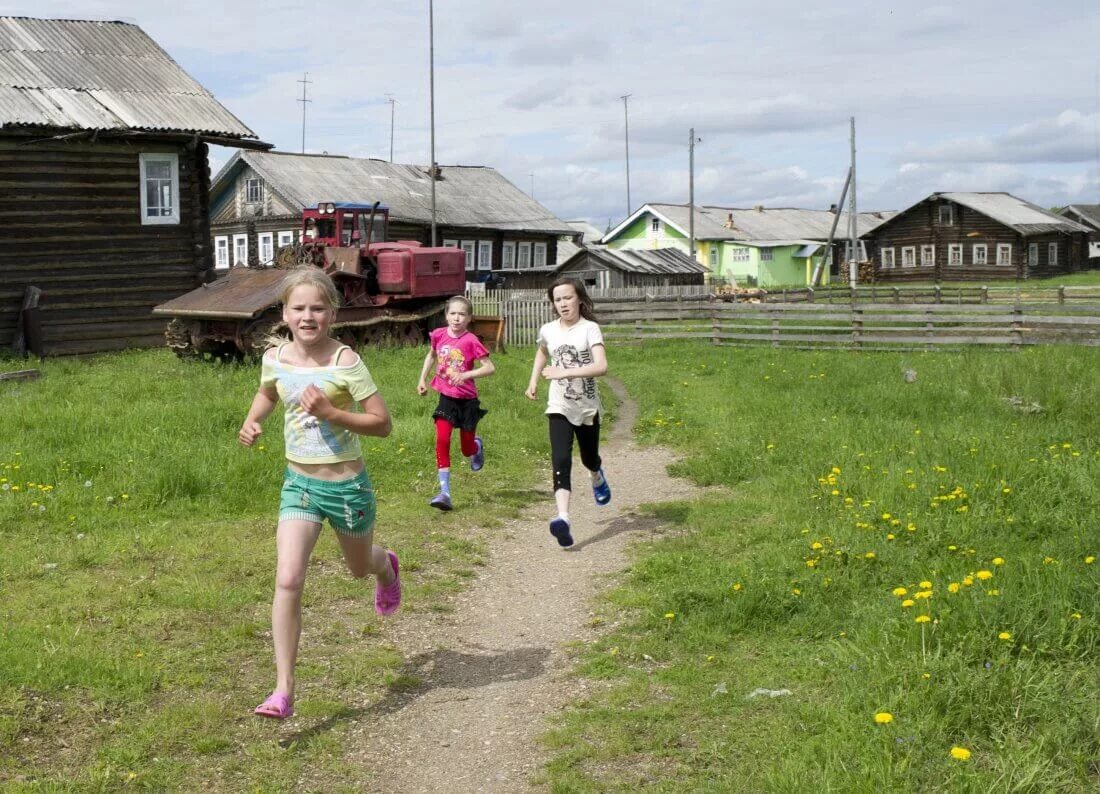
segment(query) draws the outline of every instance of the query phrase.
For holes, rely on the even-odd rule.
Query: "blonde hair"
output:
[[[279,300],[281,304],[285,305],[294,289],[300,286],[311,286],[317,289],[323,300],[334,312],[340,307],[341,297],[331,278],[320,268],[312,265],[306,265],[291,269],[280,283]]]
[[[456,295],[450,298],[449,298],[446,304],[446,310],[449,311],[452,304],[456,302],[460,302],[465,306],[467,313],[472,316],[473,312],[473,307],[471,301],[464,296],[460,295]]]

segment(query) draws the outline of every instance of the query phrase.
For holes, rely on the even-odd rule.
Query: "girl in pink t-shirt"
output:
[[[461,452],[469,459],[471,471],[480,471],[484,464],[484,446],[482,438],[476,435],[477,424],[486,411],[480,407],[475,379],[493,374],[495,369],[488,352],[477,336],[468,330],[472,314],[472,305],[464,296],[454,296],[448,302],[446,308],[446,326],[430,333],[430,349],[425,358],[417,389],[422,396],[427,393],[426,377],[435,364],[435,374],[429,386],[440,394],[439,402],[432,416],[436,426],[436,458],[440,490],[430,501],[431,506],[444,511],[452,510],[450,487],[450,451],[452,434],[455,427],[459,427]]]

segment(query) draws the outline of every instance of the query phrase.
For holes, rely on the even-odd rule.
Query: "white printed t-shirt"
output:
[[[602,331],[597,323],[582,318],[572,326],[565,329],[558,319],[547,323],[540,328],[537,343],[548,351],[551,365],[565,369],[578,368],[593,362],[592,349],[597,345],[603,345]],[[603,413],[595,378],[569,378],[550,381],[547,414],[561,414],[573,425],[590,425]]]

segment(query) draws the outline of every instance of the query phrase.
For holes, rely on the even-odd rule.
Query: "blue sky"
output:
[[[629,93],[631,203],[688,200],[688,129],[696,129],[696,201],[703,204],[826,207],[837,200],[848,162],[848,117],[856,116],[860,209],[900,209],[937,190],[1005,190],[1045,206],[1077,202],[1100,203],[1098,87],[1100,68],[1100,2],[1080,0],[1049,4],[1018,0],[963,0],[943,5],[837,0],[820,4],[774,0],[765,4],[735,0],[519,3],[509,0],[436,0],[435,13],[437,160],[442,164],[491,165],[565,219],[585,218],[602,228],[627,212],[623,94]],[[396,99],[395,160],[425,164],[429,160],[427,0],[335,5],[299,2],[161,3],[40,0],[34,4],[0,2],[0,14],[124,20],[137,23],[259,136],[284,150],[299,151],[301,142],[300,78],[309,72],[306,151],[388,158],[391,93]],[[222,163],[232,151],[216,150]]]

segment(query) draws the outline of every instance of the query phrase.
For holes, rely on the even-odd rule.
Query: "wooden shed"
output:
[[[536,286],[546,286],[560,276],[570,276],[581,280],[588,286],[600,289],[630,287],[702,285],[709,270],[679,248],[639,249],[613,249],[600,246],[584,246],[546,277],[545,283]]]
[[[151,317],[151,307],[194,288],[214,273],[208,207],[209,181],[208,142],[237,147],[270,148],[199,85],[138,27],[128,23],[0,17],[0,257],[0,346],[8,348],[16,334],[20,308],[28,286],[43,290],[40,315],[45,354],[75,354],[163,344],[163,320]]]

